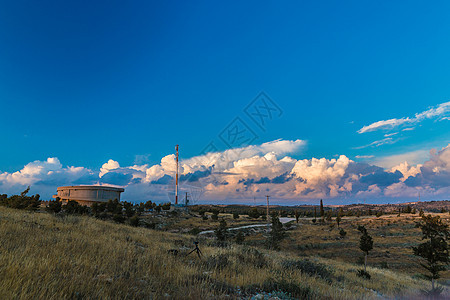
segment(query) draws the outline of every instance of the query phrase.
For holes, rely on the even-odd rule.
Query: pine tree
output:
[[[367,231],[365,227],[360,225],[359,224],[358,229],[362,234],[360,239],[360,243],[359,248],[363,251],[365,255],[364,264],[364,272],[366,272],[367,261],[367,257],[369,253],[369,251],[373,249],[373,240],[371,236],[369,236]]]
[[[418,227],[422,230],[422,240],[426,239],[427,241],[418,245],[417,247],[413,247],[414,254],[423,258],[426,262],[421,264],[425,269],[429,271],[432,275],[425,275],[432,283],[432,292],[436,292],[435,285],[435,279],[441,278],[439,272],[446,270],[447,265],[450,263],[448,241],[450,234],[448,224],[443,223],[439,216],[433,216],[429,215],[427,216],[423,216],[421,222],[418,223]]]
[[[269,248],[277,250],[279,249],[279,245],[282,239],[284,239],[284,238],[286,234],[282,224],[279,219],[277,214],[273,213],[271,217],[272,228],[271,229],[267,243]]]
[[[339,229],[340,226],[341,216],[341,212],[338,212],[338,215],[336,217],[336,222]]]
[[[218,227],[215,231],[215,235],[216,235],[218,241],[223,242],[227,240],[228,234],[228,230],[226,221],[223,219],[221,219],[221,220]]]
[[[300,222],[299,221],[300,214],[298,210],[295,210],[294,217],[295,215],[296,223]]]
[[[237,244],[242,244],[244,242],[245,238],[242,232],[243,231],[239,231],[236,235],[235,240]]]
[[[323,202],[321,198],[320,203],[320,210],[321,222],[324,223],[324,215],[325,215],[324,211]]]
[[[316,207],[314,207],[314,217],[312,221],[314,223],[316,223]]]

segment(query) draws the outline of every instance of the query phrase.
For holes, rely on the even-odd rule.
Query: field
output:
[[[289,231],[288,238],[283,241],[281,251],[270,251],[261,246],[264,238],[262,234],[248,236],[243,245],[232,243],[225,247],[219,247],[213,238],[200,238],[200,245],[203,255],[200,259],[193,254],[187,255],[197,237],[193,235],[136,227],[99,220],[86,216],[58,216],[41,212],[31,212],[0,207],[0,299],[102,299],[106,298],[117,299],[202,299],[267,297],[276,295],[280,298],[331,299],[414,298],[421,295],[420,290],[429,287],[430,283],[415,275],[422,270],[416,268],[409,246],[420,239],[418,230],[412,227],[413,217],[352,218],[344,219],[342,226],[347,232],[347,237],[339,240],[336,228],[330,230],[330,225],[313,225],[310,220],[304,218],[298,226]],[[370,253],[368,271],[373,277],[369,280],[356,276],[356,271],[362,267],[356,263],[360,254],[357,244],[358,235],[354,227],[358,223],[366,223],[375,241],[374,251]],[[213,227],[213,221],[204,221],[197,217],[177,217],[179,222],[199,224],[206,223],[205,227]],[[231,215],[219,215],[226,218],[233,223]],[[446,283],[447,273],[441,283]],[[238,223],[246,223],[243,217]],[[387,268],[381,263],[387,261]]]

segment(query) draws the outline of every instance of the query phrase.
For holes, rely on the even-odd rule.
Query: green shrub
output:
[[[294,282],[288,281],[285,279],[276,280],[278,279],[266,279],[261,285],[257,284],[250,285],[243,288],[244,292],[252,294],[258,293],[261,291],[272,294],[281,292],[287,294],[281,299],[316,299],[317,297],[313,291],[310,287],[300,285]]]
[[[192,235],[198,235],[201,231],[202,230],[197,227],[195,227],[188,232],[188,233]]]
[[[362,269],[357,271],[357,276],[361,277],[362,278],[370,280],[371,279],[371,275],[366,271]]]
[[[117,222],[118,223],[124,223],[125,219],[125,217],[121,214],[116,214],[114,215],[113,216],[113,221]]]
[[[140,220],[138,216],[134,216],[130,218],[129,221],[130,225],[136,227],[138,227],[140,222]]]
[[[83,206],[81,205],[77,202],[73,200],[69,200],[66,204],[62,206],[62,207],[67,214],[86,214],[89,212],[89,208],[87,206]]]
[[[248,264],[258,268],[263,268],[267,266],[267,261],[263,253],[252,247],[244,247],[241,252],[237,256],[238,262]]]
[[[219,254],[217,255],[211,256],[206,259],[205,264],[206,265],[208,269],[219,269],[219,270],[223,269],[229,265],[229,261],[228,256],[227,254]]]
[[[240,231],[239,230],[235,237],[235,240],[237,244],[242,244],[244,242],[245,238],[242,232]]]
[[[49,203],[47,207],[46,206],[46,211],[48,212],[55,213],[55,214],[60,212],[62,209],[62,204],[58,197],[55,201],[49,201]]]
[[[213,211],[212,209],[212,214],[211,219],[215,221],[219,220],[218,219],[219,211],[215,209]]]
[[[250,210],[248,214],[249,217],[255,219],[259,218],[261,215],[257,208],[254,208]]]

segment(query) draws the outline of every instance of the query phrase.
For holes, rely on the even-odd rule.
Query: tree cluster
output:
[[[40,196],[39,194],[28,196],[27,195],[30,189],[30,187],[27,188],[27,189],[23,191],[20,195],[13,195],[9,197],[5,194],[0,195],[0,205],[12,208],[20,209],[35,210],[39,209],[41,203]]]

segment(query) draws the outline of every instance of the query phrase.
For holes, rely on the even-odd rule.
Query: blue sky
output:
[[[237,116],[255,133],[254,146],[280,139],[288,141],[302,140],[302,144],[288,155],[295,160],[318,158],[337,159],[343,154],[352,161],[390,168],[406,160],[412,165],[421,164],[430,159],[429,151],[434,148],[440,151],[450,143],[450,126],[447,103],[450,95],[450,32],[449,3],[443,1],[427,6],[424,1],[382,2],[355,2],[326,1],[318,3],[247,1],[243,3],[222,3],[209,1],[154,3],[143,1],[130,4],[117,1],[79,1],[75,3],[4,1],[0,4],[0,99],[1,122],[0,173],[6,177],[34,161],[46,162],[49,157],[57,157],[62,167],[82,167],[95,173],[110,159],[124,166],[160,164],[163,157],[173,153],[175,144],[180,144],[182,159],[198,156],[212,140],[219,153],[230,148],[220,138],[220,134]],[[243,110],[263,90],[282,112],[268,121],[261,130]],[[376,121],[411,119],[396,126],[382,126],[376,130],[360,131]],[[20,190],[21,186],[5,181],[1,187],[8,191]],[[430,117],[416,117],[420,112],[443,109]],[[45,194],[55,187],[49,181]],[[445,189],[438,197],[449,196]],[[411,197],[406,193],[400,199]]]

